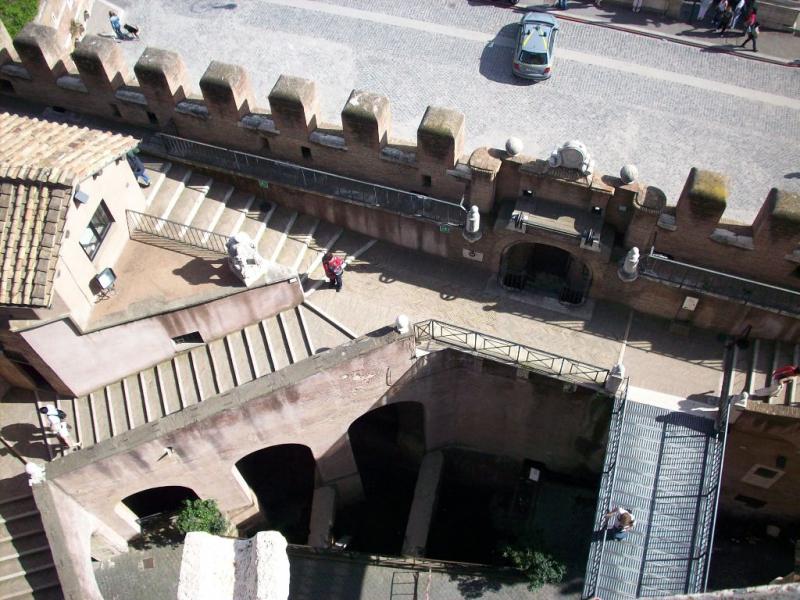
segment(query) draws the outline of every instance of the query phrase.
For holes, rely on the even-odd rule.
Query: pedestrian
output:
[[[121,40],[127,39],[126,34],[122,31],[121,27],[121,23],[118,15],[113,11],[109,11],[109,17],[111,26],[117,38]]]
[[[342,285],[342,277],[344,264],[341,258],[329,252],[327,252],[323,257],[322,263],[324,271],[329,280],[330,286],[335,288],[337,292],[341,291]]]
[[[629,511],[620,507],[614,507],[612,510],[605,514],[603,518],[607,532],[614,540],[623,540],[627,538],[629,533],[635,526],[635,519]]]
[[[729,28],[734,29],[736,25],[742,16],[744,10],[745,4],[745,0],[739,0],[735,7],[732,21]]]
[[[697,17],[697,21],[703,21],[707,13],[713,2],[713,0],[701,0],[699,11]]]
[[[731,22],[733,19],[733,12],[732,8],[728,5],[722,15],[720,19],[718,30],[720,36],[724,35],[725,31],[730,27]]]
[[[126,153],[126,158],[131,168],[140,187],[149,187],[150,183],[151,183],[149,177],[146,173],[144,164],[141,161],[136,154],[140,151],[136,148]]]
[[[715,29],[718,27],[722,16],[728,5],[728,0],[719,0],[716,6],[716,10],[714,16],[712,20],[712,25]]]
[[[80,448],[80,443],[73,443],[67,422],[65,420],[67,416],[65,412],[57,408],[53,405],[46,405],[38,409],[39,413],[46,417],[48,427],[52,433],[56,435],[62,445],[69,449],[75,449]]]
[[[552,6],[558,9],[563,11],[567,10],[567,1],[565,0],[555,0],[554,4]]]
[[[744,48],[746,44],[751,40],[753,44],[753,52],[757,52],[757,38],[759,34],[759,24],[756,20],[755,22],[747,28],[745,32],[746,33],[746,37],[743,43],[738,47]]]
[[[633,0],[633,12],[637,13],[640,12],[643,1],[644,0]]]

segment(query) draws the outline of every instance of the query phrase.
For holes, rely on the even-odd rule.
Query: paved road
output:
[[[193,79],[198,81],[211,59],[240,64],[248,69],[259,99],[267,107],[266,95],[281,72],[316,80],[320,90],[323,121],[336,123],[350,90],[357,88],[386,94],[392,103],[394,137],[411,140],[427,104],[455,107],[466,114],[468,150],[483,145],[502,146],[509,135],[517,135],[524,141],[527,153],[545,158],[556,144],[575,138],[583,140],[593,152],[601,170],[615,174],[624,163],[637,163],[644,180],[662,188],[674,203],[692,165],[731,174],[731,195],[727,218],[751,222],[771,186],[800,192],[800,164],[797,141],[800,137],[800,73],[798,69],[760,63],[590,25],[563,22],[552,80],[534,85],[513,79],[509,66],[518,11],[473,0],[191,0],[118,0],[126,19],[143,27],[142,41],[123,44],[133,63],[148,44],[181,52]],[[98,0],[93,25],[108,29]]]

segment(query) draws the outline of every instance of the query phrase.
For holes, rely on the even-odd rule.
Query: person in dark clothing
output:
[[[733,11],[729,4],[729,6],[725,10],[720,18],[718,29],[720,35],[724,35],[725,31],[729,28],[732,22],[733,18]]]
[[[329,280],[330,286],[335,288],[337,292],[341,291],[342,286],[343,262],[341,258],[329,252],[323,256],[322,265],[325,273]]]
[[[751,40],[753,44],[753,52],[757,52],[757,38],[759,34],[759,23],[756,21],[751,25],[747,27],[746,32],[746,37],[744,41],[739,47],[744,48],[746,44]]]

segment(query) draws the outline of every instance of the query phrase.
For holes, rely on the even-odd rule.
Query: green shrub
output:
[[[508,546],[503,549],[503,556],[511,561],[513,566],[524,574],[528,581],[528,589],[532,591],[546,584],[561,582],[566,574],[566,567],[550,555],[543,552],[537,551],[530,547],[518,548]]]
[[[9,34],[12,38],[16,36],[23,27],[35,18],[38,8],[38,0],[4,0],[0,5],[0,19],[4,24]]]
[[[189,532],[200,531],[207,532],[216,535],[221,535],[227,532],[228,528],[228,524],[214,500],[198,500],[183,500],[183,506],[178,515],[176,522],[177,528],[184,534]]]

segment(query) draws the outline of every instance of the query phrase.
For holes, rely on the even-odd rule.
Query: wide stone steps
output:
[[[300,305],[231,333],[221,338],[197,345],[167,360],[78,398],[49,398],[45,392],[38,392],[37,408],[53,402],[65,413],[74,438],[85,448],[254,380],[306,358],[319,351],[335,347],[355,336],[316,307]],[[46,428],[41,427],[54,457],[62,452],[58,441]]]
[[[218,181],[204,174],[195,173],[187,166],[143,155],[142,159],[152,182],[148,192],[147,213],[169,221],[226,236],[232,236],[240,232],[248,234],[264,258],[289,268],[305,278],[316,272],[321,273],[321,259],[325,252],[333,251],[346,260],[352,260],[374,243],[373,239],[348,231],[309,215],[303,214]],[[315,275],[319,282],[325,276]],[[178,227],[176,236],[180,238],[181,231]],[[170,233],[176,227],[170,225]]]
[[[736,360],[733,381],[730,392],[734,395],[747,390],[751,401],[778,405],[793,406],[800,406],[800,395],[797,378],[786,383],[775,393],[771,395],[753,395],[759,390],[763,390],[773,385],[772,374],[776,369],[788,365],[800,365],[800,344],[792,344],[785,342],[755,339],[750,341],[746,348],[736,348]]]
[[[59,582],[46,536],[43,530],[41,520],[32,496],[29,492],[0,499],[0,600],[16,600],[62,598]]]

